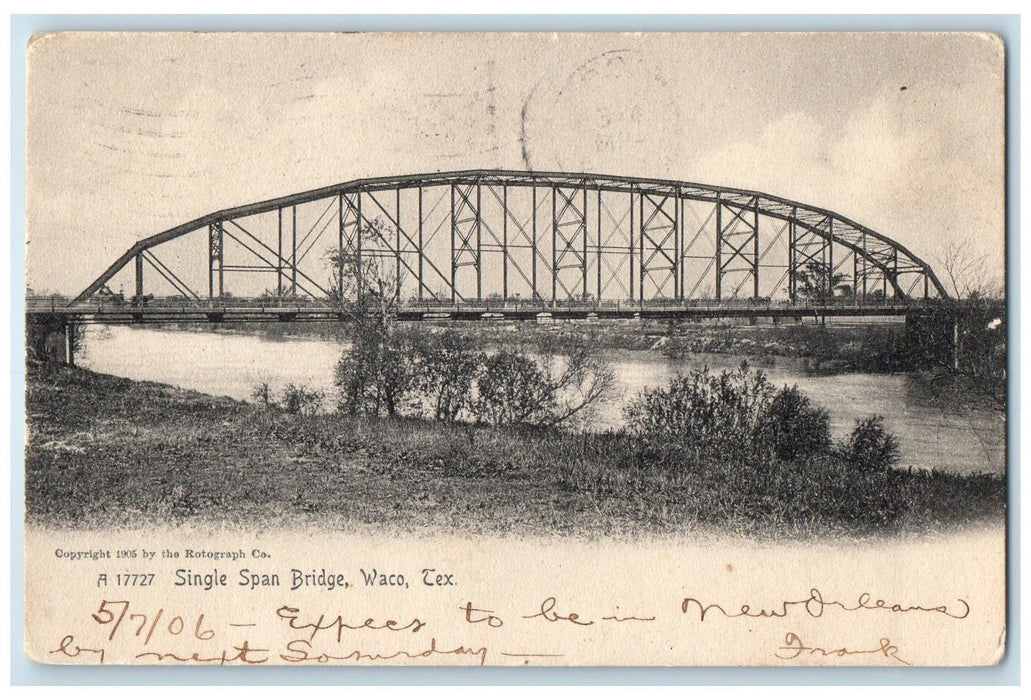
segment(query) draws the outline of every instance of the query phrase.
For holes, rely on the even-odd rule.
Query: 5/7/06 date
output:
[[[151,586],[155,578],[155,573],[130,573],[117,573],[110,576],[106,573],[99,574],[97,584],[98,588],[107,585],[138,587]]]

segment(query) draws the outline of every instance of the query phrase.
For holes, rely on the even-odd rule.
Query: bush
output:
[[[768,410],[774,396],[774,390],[762,371],[750,371],[746,362],[739,369],[712,375],[707,368],[693,371],[690,375],[674,377],[668,387],[644,391],[628,404],[624,411],[627,427],[631,434],[649,443],[663,442],[672,443],[698,454],[727,457],[755,454],[766,423]]]
[[[256,384],[252,390],[251,397],[258,405],[261,409],[268,410],[277,407],[272,394],[271,386],[268,381],[263,381]]]
[[[758,469],[774,458],[789,462],[826,453],[831,449],[831,442],[828,411],[813,405],[808,397],[795,386],[775,390],[761,371],[750,371],[746,362],[737,370],[711,374],[707,368],[674,378],[667,387],[643,392],[625,408],[628,433],[638,438],[650,461],[656,459],[665,464],[693,464],[698,457],[733,459],[752,464]]]
[[[471,351],[458,334],[449,331],[435,336],[420,338],[415,344],[415,361],[414,369],[416,391],[420,394],[420,398],[429,408],[433,417],[437,420],[454,423],[462,413],[473,407],[473,386],[485,359],[482,353]]]
[[[795,386],[789,387],[785,386],[775,395],[766,412],[763,442],[771,447],[774,454],[780,459],[788,461],[820,454],[829,450],[831,443],[828,411],[812,405],[810,399]]]
[[[282,402],[283,409],[289,414],[309,416],[317,415],[321,408],[324,396],[322,392],[308,388],[302,385],[288,384],[284,390]]]
[[[900,456],[898,439],[884,427],[883,416],[875,415],[869,418],[858,420],[856,426],[847,440],[840,445],[839,450],[840,455],[858,469],[868,472],[885,471],[898,464]]]
[[[484,359],[476,384],[479,396],[476,405],[476,415],[478,420],[492,425],[543,424],[551,420],[555,407],[554,397],[546,377],[536,362],[531,358],[519,353],[503,351]]]
[[[505,425],[567,426],[589,420],[595,407],[611,395],[615,380],[609,364],[598,354],[593,339],[583,338],[561,344],[543,342],[528,352],[507,349],[492,356],[469,349],[469,343],[452,329],[441,333],[429,333],[356,323],[351,346],[343,352],[336,369],[336,385],[340,387],[339,408],[342,413],[376,415],[423,415],[428,412],[434,420],[451,423],[466,420],[498,426]]]
[[[416,384],[413,368],[412,340],[405,336],[392,333],[387,329],[370,325],[360,326],[356,324],[351,347],[344,351],[337,365],[335,383],[340,389],[339,408],[342,412],[352,414],[363,413],[375,416],[385,413],[392,416],[398,414],[414,400],[412,393]]]

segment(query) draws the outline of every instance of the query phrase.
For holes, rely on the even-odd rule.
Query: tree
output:
[[[1007,318],[1005,300],[998,298],[981,296],[975,290],[967,297],[960,299],[951,298],[939,300],[926,306],[920,313],[912,315],[907,322],[903,361],[910,369],[929,371],[932,388],[941,384],[949,391],[955,390],[954,381],[959,380],[985,400],[988,407],[1000,411],[1006,411],[1007,395]]]
[[[796,296],[804,300],[816,303],[825,303],[830,301],[837,295],[850,296],[853,288],[845,282],[848,278],[842,273],[832,273],[829,265],[815,261],[810,261],[796,272]]]
[[[342,355],[337,367],[336,382],[341,391],[338,406],[343,412],[397,415],[414,385],[410,344],[395,338],[395,315],[402,279],[380,256],[347,250],[334,250],[326,257],[330,268],[330,291],[346,314],[350,327],[351,345]],[[377,219],[362,228],[361,235],[365,240],[387,239],[384,225]]]
[[[385,263],[393,260],[394,253],[378,248],[366,248],[360,256],[357,250],[347,249],[333,249],[326,254],[326,263],[330,273],[329,290],[334,299],[350,312],[361,310],[367,312],[396,306],[405,278],[404,271]],[[389,248],[394,237],[392,230],[379,218],[362,224],[359,235],[362,240],[368,242],[381,242]]]
[[[969,238],[949,243],[939,260],[939,267],[943,272],[943,283],[953,298],[940,300],[916,326],[911,334],[910,348],[915,362],[934,367],[936,380],[947,377],[959,377],[985,398],[990,408],[1005,412],[1007,399],[1007,345],[1007,317],[1004,287],[999,282],[989,255],[976,253]]]
[[[414,349],[410,338],[402,334],[395,334],[389,324],[384,327],[359,323],[354,324],[350,347],[343,352],[337,365],[335,383],[340,389],[338,407],[342,412],[354,414],[361,413],[376,416],[385,414],[393,416],[404,412],[414,400],[412,395],[417,386],[417,378],[414,367]]]
[[[336,383],[340,390],[338,407],[342,412],[375,415],[396,415],[429,407],[436,420],[454,422],[464,413],[492,425],[523,424],[554,426],[585,418],[612,390],[615,378],[607,363],[600,358],[592,341],[586,338],[559,345],[546,341],[529,353],[506,351],[490,357],[467,350],[460,336],[452,332],[432,336],[399,332],[395,321],[401,281],[380,256],[360,256],[348,250],[333,251],[326,260],[331,267],[331,290],[346,314],[351,332],[351,345],[342,354],[336,370]],[[363,232],[364,239],[388,239],[382,224],[375,220]]]
[[[943,282],[948,293],[955,299],[974,297],[988,298],[1001,297],[1002,293],[1001,286],[995,282],[996,276],[991,269],[989,256],[985,254],[978,254],[973,250],[970,239],[965,238],[947,245],[944,252],[939,258],[939,269],[943,271]]]

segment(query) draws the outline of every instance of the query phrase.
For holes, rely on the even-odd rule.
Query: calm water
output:
[[[323,390],[330,399],[336,395],[332,375],[342,347],[336,342],[304,338],[267,340],[253,336],[119,327],[90,327],[80,364],[98,372],[176,385],[206,393],[248,400],[255,384],[264,380],[278,393],[290,382]],[[902,464],[964,473],[987,471],[1002,474],[1005,470],[1005,427],[1003,417],[993,412],[962,407],[937,405],[919,383],[903,375],[852,374],[824,376],[809,375],[790,365],[763,368],[775,385],[795,384],[830,413],[832,433],[839,437],[851,430],[856,419],[875,413],[883,415],[889,428],[898,435],[902,450]],[[735,366],[739,361],[725,355],[672,361],[649,354],[624,352],[611,354],[621,396],[600,409],[597,425],[617,426],[621,419],[621,403],[643,389],[663,385],[673,376],[707,363],[711,368]]]

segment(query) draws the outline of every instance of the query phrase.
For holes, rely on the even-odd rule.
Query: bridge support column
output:
[[[143,274],[143,262],[142,253],[140,253],[135,256],[135,295],[137,299],[141,299],[144,295]]]
[[[635,221],[634,214],[634,200],[633,189],[631,188],[629,194],[629,216],[630,220],[629,229],[629,289],[630,301],[634,301],[635,297],[634,288],[634,282],[635,278],[634,273],[634,249],[635,251],[634,238]]]
[[[795,218],[797,214],[797,209],[793,209],[791,217],[788,222],[788,293],[790,302],[795,304],[797,293],[797,274],[796,253],[795,249],[796,241],[796,223]]]
[[[297,291],[297,205],[291,207],[292,213],[291,238],[291,256],[290,260],[291,274],[291,297],[296,299]]]
[[[224,284],[223,257],[223,232],[221,223],[209,225],[209,299],[221,298],[223,296]]]
[[[757,196],[754,203],[753,216],[753,259],[752,263],[753,271],[753,299],[758,300],[760,297],[760,264],[761,260],[760,249],[759,214],[759,199]]]
[[[715,204],[716,208],[715,254],[715,300],[718,302],[722,300],[722,285],[723,269],[722,262],[723,240],[722,201],[722,194],[717,191]]]
[[[64,325],[65,347],[65,363],[71,367],[75,366],[76,339],[78,328],[74,323],[70,322]]]
[[[827,259],[827,298],[829,302],[833,302],[835,291],[834,286],[835,270],[833,238],[834,226],[833,228],[834,221],[832,217],[828,222],[828,236],[826,241]]]
[[[278,228],[277,230],[278,240],[276,264],[277,278],[277,299],[282,299],[283,295],[283,227],[283,210],[281,207],[278,211]]]
[[[26,329],[26,342],[29,361],[51,367],[62,365],[74,366],[77,347],[80,342],[82,329],[79,325],[56,316],[41,316],[30,315],[27,320]]]

